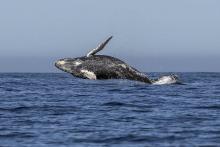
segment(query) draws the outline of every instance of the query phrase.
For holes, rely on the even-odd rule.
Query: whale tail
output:
[[[99,44],[97,48],[91,50],[86,56],[89,57],[94,55],[100,51],[104,49],[104,48],[113,37],[114,36],[110,36],[110,37],[105,40],[105,41],[100,44]]]

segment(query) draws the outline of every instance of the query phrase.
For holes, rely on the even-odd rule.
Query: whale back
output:
[[[110,56],[102,55],[93,55],[95,56],[87,57],[83,57],[80,59],[84,62],[77,68],[81,68],[76,71],[78,71],[82,70],[87,71],[87,73],[91,72],[95,74],[93,75],[96,75],[96,79],[126,79],[139,81],[149,83],[151,83],[147,76],[136,69],[130,66],[123,61],[119,59]]]

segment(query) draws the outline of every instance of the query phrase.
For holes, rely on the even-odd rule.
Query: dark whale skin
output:
[[[87,79],[88,79],[88,76],[84,76],[86,75],[81,71],[87,71],[93,73],[96,77],[95,79],[101,80],[108,79],[125,79],[143,82],[147,83],[152,84],[151,80],[143,73],[134,68],[130,66],[124,62],[116,58],[110,56],[102,55],[96,55],[88,57],[86,56],[75,58],[68,58],[62,59],[56,62],[55,65],[59,69],[69,73],[76,77]]]

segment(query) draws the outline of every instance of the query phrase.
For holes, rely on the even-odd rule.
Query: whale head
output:
[[[72,73],[77,70],[80,65],[85,61],[81,60],[81,58],[65,58],[63,59],[59,59],[59,60],[55,62],[55,66],[59,69],[65,72],[73,74]]]
[[[61,59],[55,62],[55,66],[59,69],[63,71],[71,74],[77,77],[87,79],[93,79],[93,80],[97,79],[96,74],[92,71],[87,70],[84,64],[84,67],[83,64],[88,58],[86,57],[80,57],[78,58],[69,58]]]

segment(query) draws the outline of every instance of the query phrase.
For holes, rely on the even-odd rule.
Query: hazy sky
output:
[[[220,0],[118,0],[0,0],[0,72],[58,72],[53,63],[57,59],[65,57],[76,57],[85,55],[91,49],[110,35],[115,36],[105,49],[99,54],[107,54],[121,59],[141,70],[146,72],[153,71],[216,71],[220,72],[219,64],[220,62]]]

